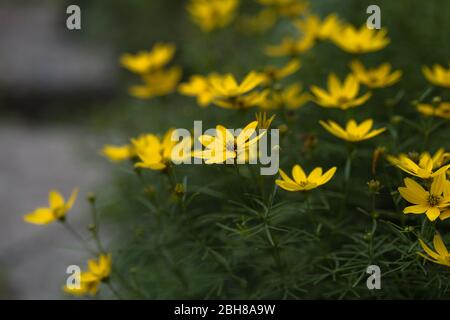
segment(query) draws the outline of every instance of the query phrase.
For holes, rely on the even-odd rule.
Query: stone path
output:
[[[55,188],[61,190],[66,197],[76,185],[80,188],[80,194],[75,206],[69,214],[71,219],[80,231],[85,228],[89,214],[84,201],[86,193],[94,189],[105,175],[105,164],[97,155],[95,143],[90,135],[79,129],[62,126],[47,127],[31,126],[21,123],[10,124],[0,123],[0,280],[0,298],[40,299],[65,298],[60,289],[65,279],[65,272],[67,265],[78,264],[87,258],[77,243],[73,242],[73,238],[59,225],[36,226],[23,222],[22,216],[36,207],[47,204],[48,189]]]

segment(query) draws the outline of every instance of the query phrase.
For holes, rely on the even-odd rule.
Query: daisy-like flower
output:
[[[446,87],[446,88],[450,88],[450,61],[449,63],[449,69],[446,69],[442,66],[437,64],[433,65],[433,67],[431,70],[428,66],[423,66],[422,71],[426,79],[431,83],[437,86]]]
[[[258,121],[253,121],[246,126],[236,137],[230,130],[220,125],[216,125],[216,132],[215,136],[207,135],[203,135],[199,137],[199,140],[205,148],[204,150],[194,151],[194,157],[205,159],[205,164],[222,164],[226,162],[230,159],[236,159],[240,162],[246,162],[251,157],[255,156],[254,154],[250,154],[251,149],[265,132],[265,131],[258,136],[256,136],[256,129],[258,126]]]
[[[98,260],[92,259],[88,260],[88,270],[81,273],[80,278],[80,283],[79,287],[73,286],[69,286],[65,285],[64,290],[65,292],[76,296],[89,295],[93,296],[97,294],[100,285],[102,281],[107,281],[110,275],[111,271],[111,254],[101,254],[98,258]]]
[[[279,45],[267,46],[264,51],[266,55],[273,57],[290,56],[295,56],[303,53],[307,51],[313,47],[315,43],[314,36],[306,34],[301,38],[299,39],[290,36],[284,37]]]
[[[294,110],[300,108],[312,99],[311,95],[307,92],[303,92],[302,86],[298,83],[295,83],[279,91],[273,90],[267,98],[261,105],[261,109],[277,109],[283,107],[289,110]]]
[[[439,149],[433,157],[427,152],[422,153],[419,157],[418,161],[416,162],[409,156],[405,154],[401,154],[397,157],[390,155],[387,156],[387,160],[392,164],[396,166],[405,172],[411,175],[418,177],[422,179],[429,179],[440,175],[445,172],[450,168],[450,164],[443,166],[444,162],[448,159],[448,153],[444,153],[444,149]]]
[[[344,82],[340,81],[336,74],[333,73],[328,76],[328,92],[316,86],[311,86],[311,90],[317,99],[313,100],[322,107],[333,108],[338,108],[345,110],[359,106],[363,104],[371,97],[371,93],[369,92],[357,98],[360,86],[356,77],[351,74],[347,76]]]
[[[390,86],[398,82],[402,75],[402,71],[398,70],[391,73],[391,66],[389,63],[385,63],[375,68],[366,69],[360,61],[354,60],[349,65],[353,73],[358,80],[369,88],[373,89],[378,88],[382,88]]]
[[[180,80],[182,75],[181,67],[176,66],[166,70],[160,70],[150,73],[142,75],[142,79],[144,80],[144,84],[130,87],[129,90],[130,95],[142,99],[147,99],[159,96],[163,96],[175,91]]]
[[[115,162],[119,162],[132,159],[136,154],[134,149],[132,145],[110,145],[108,144],[103,147],[101,151],[101,154],[108,158],[110,161]]]
[[[50,190],[48,198],[49,207],[40,207],[24,216],[24,221],[30,223],[34,224],[41,225],[49,224],[55,221],[63,221],[68,211],[72,208],[77,196],[78,192],[78,188],[75,188],[67,201],[64,198],[61,193],[55,190]]]
[[[431,104],[418,104],[417,107],[418,112],[427,117],[436,117],[448,120],[450,120],[450,102],[441,102],[435,106]]]
[[[240,2],[239,0],[191,0],[187,7],[188,12],[189,12],[194,23],[200,27],[202,31],[207,32],[226,27],[232,22],[236,15],[236,12]]]
[[[126,54],[122,55],[120,61],[123,67],[127,69],[132,72],[142,74],[152,72],[161,69],[171,61],[175,53],[176,48],[174,44],[156,43],[153,47],[151,51],[142,51],[135,54]]]
[[[450,255],[440,235],[436,233],[433,239],[433,244],[435,251],[434,251],[427,246],[423,240],[419,239],[419,242],[424,251],[428,254],[426,255],[420,252],[418,254],[422,257],[434,263],[450,267]]]
[[[274,82],[276,82],[293,74],[299,70],[301,66],[300,60],[296,59],[292,59],[291,61],[284,66],[280,68],[274,67],[275,66],[270,66],[266,67],[262,73],[262,74],[265,78],[264,84],[270,84]]]
[[[447,211],[450,204],[450,195],[446,186],[447,182],[445,174],[435,176],[431,185],[430,191],[426,191],[419,183],[409,178],[405,178],[404,181],[406,187],[399,187],[398,190],[402,197],[414,205],[404,208],[403,212],[406,214],[410,213],[417,214],[425,214],[431,222],[435,220],[442,214],[440,213]]]
[[[368,119],[364,121],[358,125],[355,120],[352,119],[347,122],[345,129],[335,122],[330,120],[326,121],[320,121],[320,123],[328,132],[337,137],[344,140],[351,142],[357,142],[370,139],[384,132],[387,129],[385,128],[376,129],[371,131],[373,124],[373,119]]]
[[[336,14],[329,14],[322,22],[319,17],[315,15],[309,15],[306,19],[297,21],[296,20],[295,25],[301,33],[310,35],[317,39],[322,40],[329,40],[333,38],[341,29],[343,25]]]
[[[321,167],[316,168],[308,175],[306,175],[302,167],[297,164],[292,169],[292,173],[293,179],[290,178],[283,170],[279,170],[281,178],[275,181],[278,186],[285,190],[290,191],[308,191],[316,188],[327,183],[334,175],[337,169],[335,166],[324,173]]]
[[[213,103],[220,107],[231,109],[243,109],[259,105],[264,101],[269,91],[255,91],[253,90],[265,81],[265,77],[261,74],[256,72],[250,72],[239,85],[234,76],[230,74],[223,76],[215,76],[210,79],[210,88],[213,95]]]
[[[346,52],[356,54],[360,54],[378,51],[386,47],[390,43],[390,39],[386,37],[387,33],[386,29],[377,30],[373,29],[369,29],[365,24],[358,29],[351,25],[346,25],[340,29],[338,33],[335,33],[331,40],[339,47]]]
[[[212,74],[208,76],[195,75],[190,78],[189,82],[180,84],[178,89],[181,94],[188,96],[192,96],[197,97],[197,102],[201,107],[205,107],[209,105],[212,101],[214,97],[211,88],[210,83],[210,79],[217,76],[217,74]]]
[[[158,136],[151,134],[146,134],[131,140],[132,144],[136,151],[139,161],[135,163],[135,167],[140,168],[145,168],[153,170],[164,170],[171,164],[172,160],[181,161],[184,159],[191,157],[191,154],[185,154],[181,152],[179,155],[173,153],[173,148],[180,143],[171,139],[174,128],[167,131],[162,140]],[[179,150],[181,151],[185,150],[184,144],[191,143],[188,139],[183,139],[179,146]]]

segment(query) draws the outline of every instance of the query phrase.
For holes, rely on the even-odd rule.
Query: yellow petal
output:
[[[39,208],[34,211],[24,216],[24,221],[30,223],[39,225],[43,225],[48,224],[56,220],[52,210],[49,208]]]
[[[56,209],[64,207],[65,201],[63,197],[59,192],[55,190],[51,190],[49,193],[49,207],[52,209]]]

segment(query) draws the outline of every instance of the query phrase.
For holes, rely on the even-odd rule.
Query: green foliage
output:
[[[440,147],[450,148],[448,121],[420,118],[411,102],[417,100],[428,102],[436,95],[449,99],[448,91],[429,88],[420,71],[422,65],[445,64],[449,56],[448,31],[449,1],[387,1],[380,1],[383,25],[387,25],[392,42],[384,51],[364,56],[363,62],[377,64],[388,61],[397,69],[403,70],[405,80],[393,87],[381,90],[365,105],[354,110],[357,120],[373,117],[378,125],[389,128],[385,136],[359,144],[350,162],[345,144],[328,135],[318,124],[319,119],[335,119],[342,122],[346,117],[342,112],[323,109],[311,103],[288,115],[279,113],[273,125],[288,124],[289,130],[281,140],[281,168],[289,168],[296,162],[308,168],[338,166],[338,173],[329,184],[308,194],[289,193],[274,186],[274,177],[259,176],[258,166],[245,166],[236,171],[235,166],[174,166],[168,174],[143,171],[136,173],[130,164],[120,165],[111,184],[99,197],[99,207],[103,224],[114,237],[110,245],[113,255],[114,280],[126,298],[217,298],[221,299],[374,298],[381,299],[448,298],[449,273],[445,267],[426,263],[417,255],[419,238],[430,240],[437,228],[444,236],[449,233],[449,222],[428,223],[423,216],[407,216],[402,213],[404,203],[396,190],[402,183],[403,174],[383,160],[378,161],[376,172],[372,173],[372,152],[378,146],[386,147],[389,153],[433,151]],[[108,1],[108,8],[99,1],[85,4],[93,10],[102,10],[107,30],[114,24],[115,32],[104,39],[115,40],[121,51],[147,48],[156,40],[174,40],[178,47],[178,62],[183,66],[186,76],[193,73],[230,72],[240,75],[268,64],[282,64],[285,60],[273,60],[263,55],[262,47],[278,42],[290,28],[284,20],[266,35],[246,37],[231,29],[204,35],[186,19],[183,1]],[[204,120],[204,126],[214,127],[217,123],[239,128],[253,118],[253,112],[237,113],[216,108],[200,109],[191,98],[175,96],[144,102],[132,101],[107,111],[113,128],[120,127],[124,139],[142,132],[162,132],[170,127],[191,127],[194,120]],[[287,81],[299,80],[307,87],[312,84],[323,86],[329,72],[337,72],[341,77],[349,72],[347,64],[352,57],[327,43],[321,43],[301,57],[303,68]],[[312,4],[313,10],[324,16],[334,11],[357,26],[365,23],[368,1],[329,1]],[[366,267],[373,264],[380,266],[382,273],[382,290],[368,290]],[[383,188],[375,195],[365,186],[371,178],[379,180]],[[304,143],[307,134],[320,137],[317,146],[311,150]],[[183,183],[184,193],[174,194],[175,183]],[[246,3],[245,9],[252,10],[253,6]]]

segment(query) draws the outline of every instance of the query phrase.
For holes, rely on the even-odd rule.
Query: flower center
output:
[[[346,97],[342,97],[344,96],[338,98],[338,103],[339,105],[343,105],[349,102],[349,99]]]
[[[435,207],[435,206],[439,205],[439,204],[441,201],[441,197],[437,195],[432,195],[431,193],[428,198],[428,202],[431,207]]]

